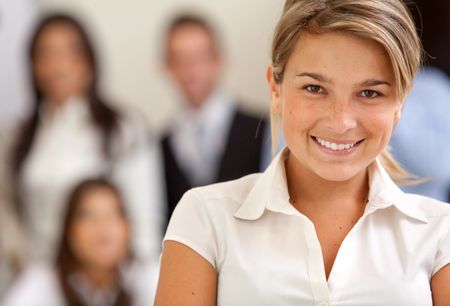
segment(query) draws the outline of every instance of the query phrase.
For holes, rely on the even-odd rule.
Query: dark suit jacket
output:
[[[225,149],[220,160],[219,170],[216,179],[208,183],[215,183],[235,179],[251,173],[259,172],[263,147],[263,132],[268,121],[238,111],[235,112],[227,139]],[[161,144],[163,152],[167,202],[168,220],[178,202],[184,193],[190,189],[198,186],[192,186],[187,177],[177,162],[169,141],[171,134],[162,137]]]

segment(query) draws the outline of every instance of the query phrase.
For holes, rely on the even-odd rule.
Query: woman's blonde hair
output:
[[[412,86],[415,75],[421,65],[422,57],[422,47],[413,20],[407,7],[401,0],[286,0],[282,15],[275,29],[272,46],[272,62],[273,76],[276,83],[281,84],[287,63],[301,32],[320,33],[335,31],[342,31],[378,42],[385,50],[391,62],[396,82],[398,96],[402,101]],[[410,182],[413,177],[396,162],[387,148],[381,153],[380,160],[394,181],[404,184]],[[271,112],[272,144],[275,149],[278,144],[279,118]]]

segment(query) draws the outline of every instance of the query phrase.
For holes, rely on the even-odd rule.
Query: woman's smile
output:
[[[361,143],[365,140],[364,139],[350,140],[337,140],[324,137],[319,137],[311,135],[310,137],[315,144],[325,153],[337,156],[344,156],[349,155],[356,151]]]

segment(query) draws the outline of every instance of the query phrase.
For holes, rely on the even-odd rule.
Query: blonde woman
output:
[[[156,305],[234,305],[278,305],[403,306],[450,305],[450,206],[434,200],[401,192],[393,181],[404,181],[408,176],[390,156],[386,148],[392,132],[400,117],[403,99],[410,88],[421,61],[421,46],[408,10],[401,0],[287,0],[275,32],[272,50],[272,62],[267,71],[271,95],[271,110],[275,132],[280,122],[287,145],[263,174],[254,174],[235,181],[194,189],[187,193],[177,206],[166,234]]]

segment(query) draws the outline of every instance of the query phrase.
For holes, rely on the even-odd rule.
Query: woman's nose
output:
[[[357,125],[357,121],[355,117],[355,114],[351,106],[351,101],[346,101],[340,100],[342,101],[334,101],[330,107],[326,125],[329,130],[339,134],[343,134],[350,130],[355,128]]]

